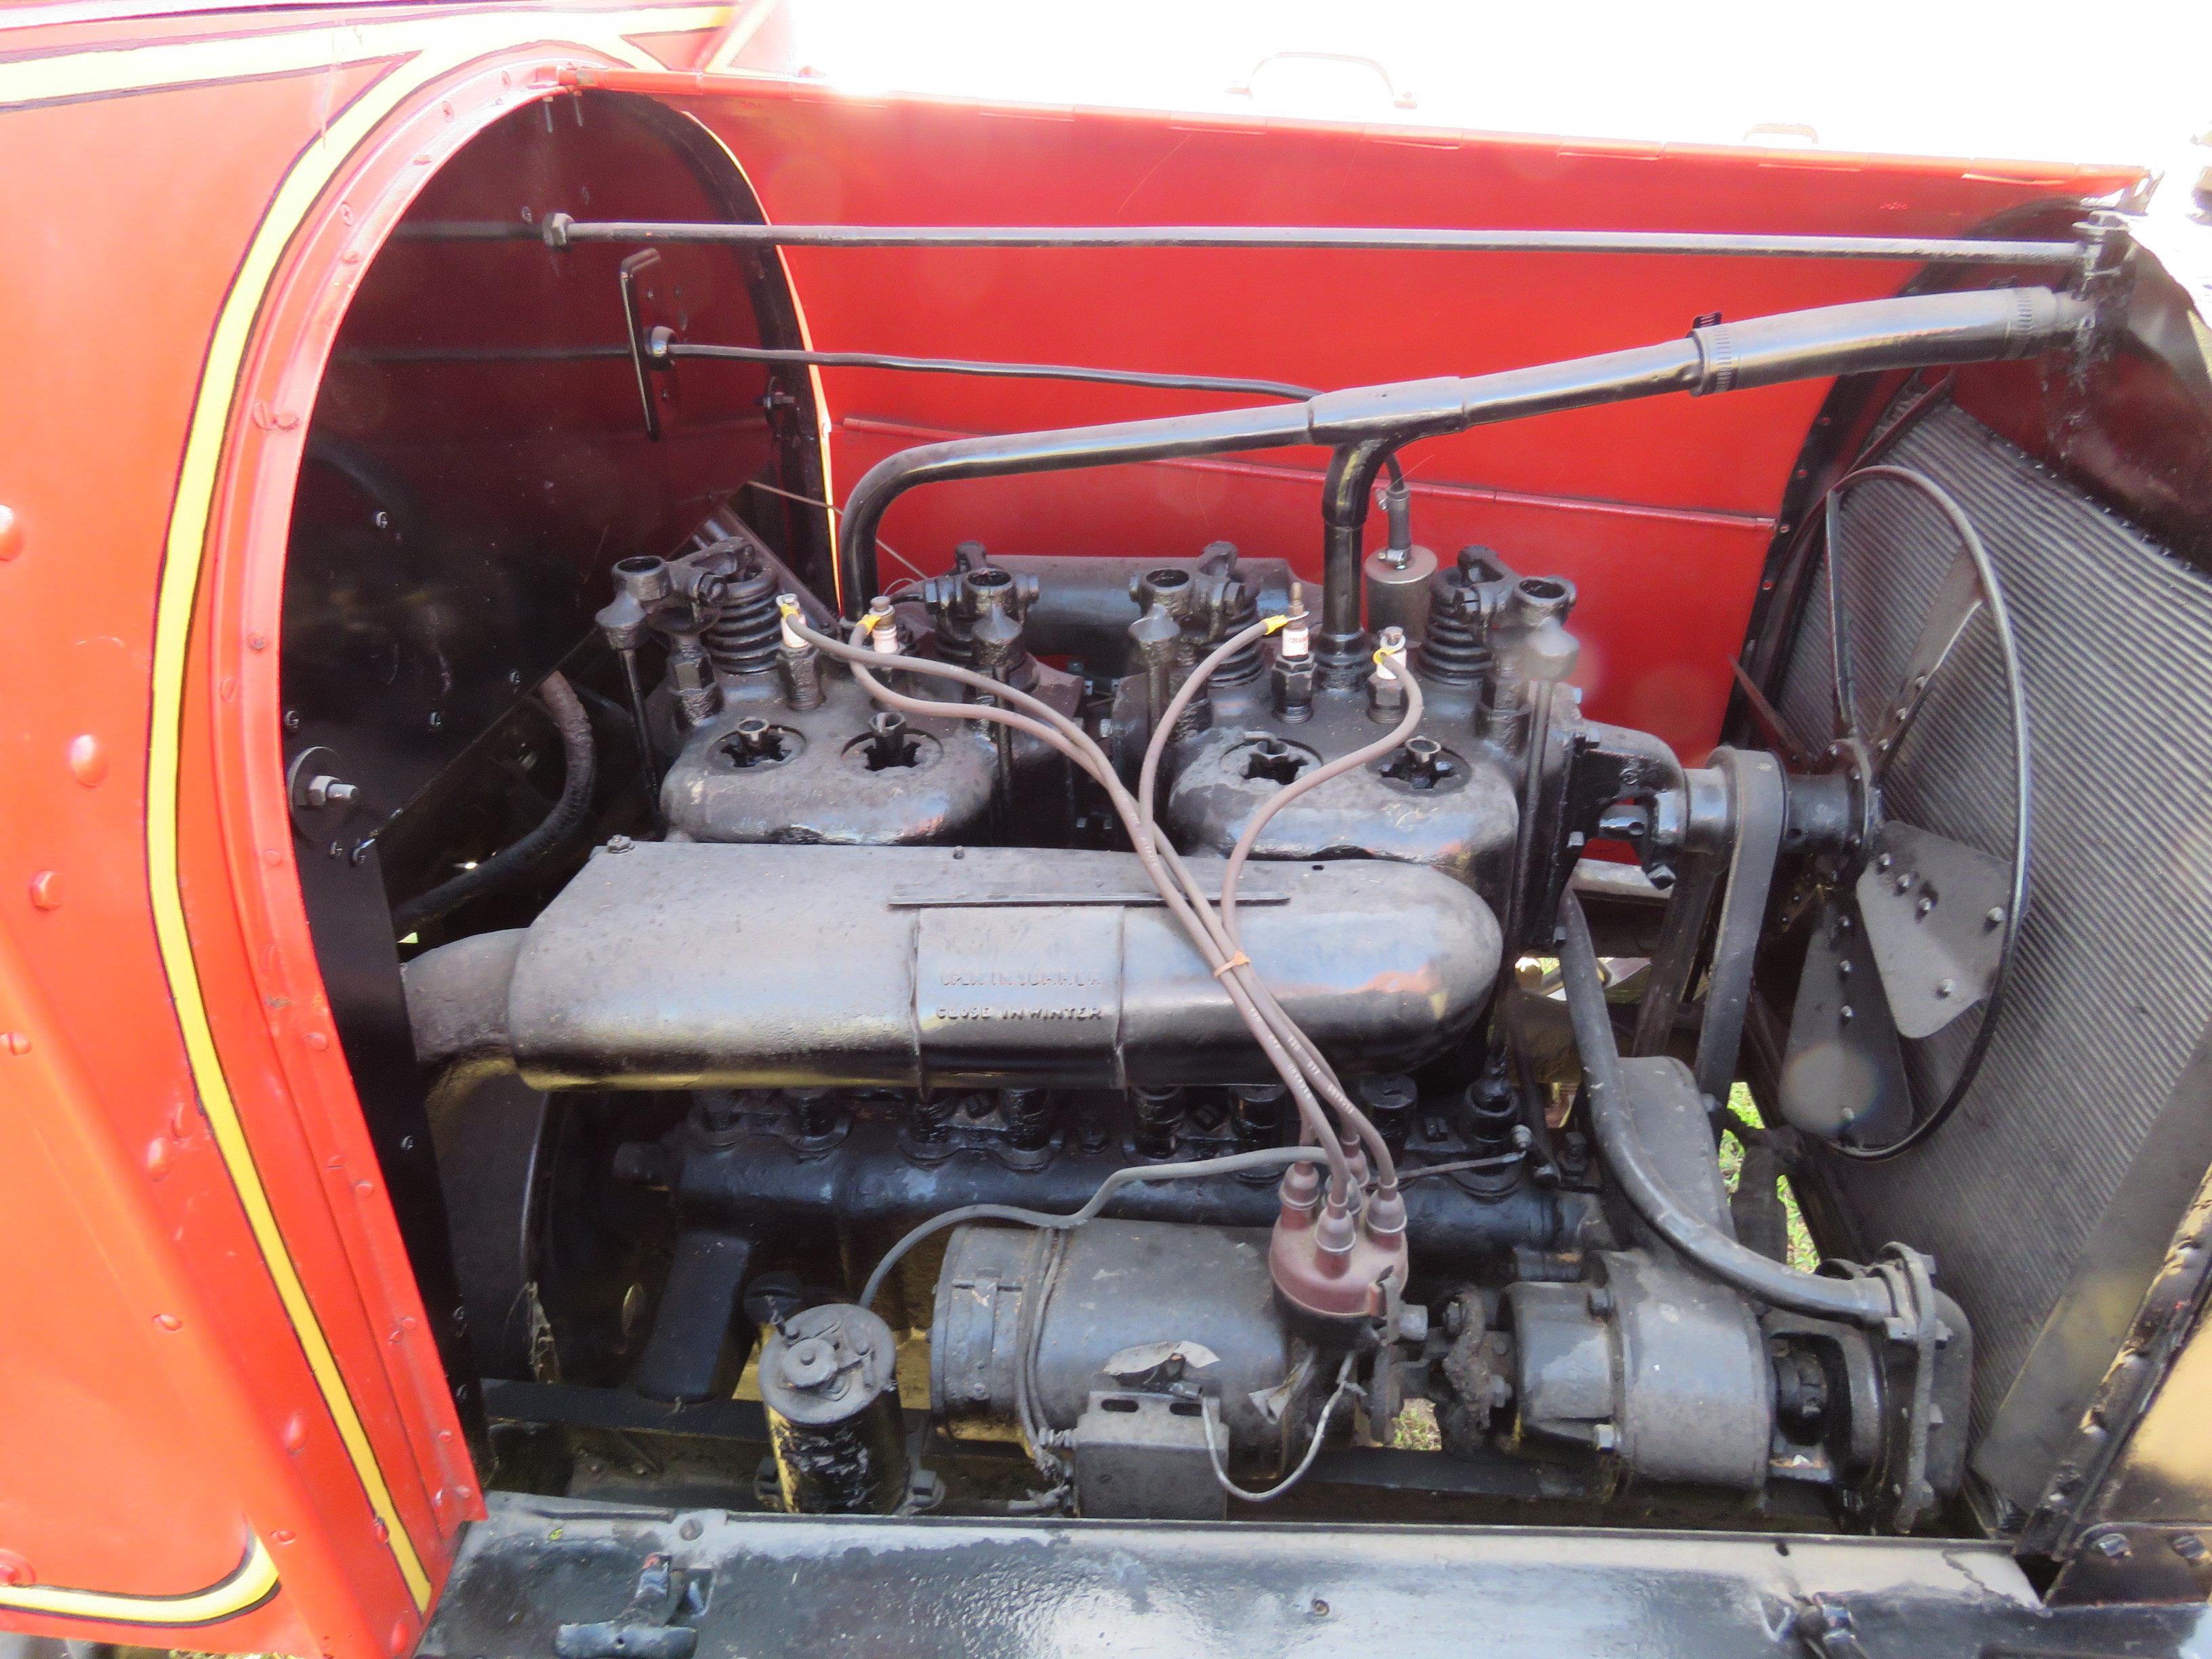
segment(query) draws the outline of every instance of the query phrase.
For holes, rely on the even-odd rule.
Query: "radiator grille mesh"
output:
[[[2003,1020],[1978,1084],[1955,1117],[1925,1148],[1887,1164],[1837,1164],[1838,1194],[1871,1243],[1895,1238],[1933,1252],[1942,1283],[1967,1310],[1978,1340],[1974,1431],[1984,1430],[2064,1285],[2069,1271],[2212,1014],[2212,580],[2185,567],[1961,412],[1945,407],[1922,422],[1887,459],[1926,471],[1956,495],[1987,543],[2012,611],[2027,691],[2034,781],[2032,896]],[[2000,661],[1986,618],[1978,618],[1948,663],[1890,777],[1897,815],[2007,857],[2012,832],[2010,738]],[[1904,487],[1877,482],[1858,486],[1842,513],[1840,584],[1863,731],[1877,724],[1878,702],[1897,685],[1924,611],[1953,556],[1956,542],[1935,509]],[[1826,742],[1832,709],[1826,600],[1817,582],[1778,704],[1800,743]],[[1962,1047],[1976,1015],[1943,1035]]]

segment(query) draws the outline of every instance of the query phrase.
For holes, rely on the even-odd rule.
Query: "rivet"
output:
[[[1936,994],[1940,999],[1948,999],[1953,995],[1956,988],[1955,981],[1946,979],[1938,982],[1936,988]]]
[[[0,1046],[4,1046],[8,1053],[16,1057],[30,1053],[32,1043],[29,1036],[22,1032],[10,1031],[0,1036]]]
[[[312,1049],[319,1051],[327,1049],[329,1043],[328,1036],[319,1030],[309,1030],[303,1034],[305,1042]]]
[[[307,1443],[307,1432],[304,1414],[295,1413],[288,1419],[282,1432],[282,1444],[287,1453],[296,1455],[303,1449]]]
[[[272,1542],[281,1546],[288,1546],[296,1540],[296,1534],[289,1528],[278,1528],[271,1533],[270,1537]]]
[[[282,862],[282,854],[278,849],[271,848],[263,849],[261,855],[263,863],[269,867],[277,867]]]
[[[0,562],[12,561],[22,552],[25,538],[21,520],[12,508],[0,504]]]
[[[170,1170],[173,1161],[172,1142],[166,1137],[158,1137],[149,1143],[145,1156],[145,1166],[149,1178],[157,1181],[164,1178]]]
[[[373,1182],[364,1180],[355,1182],[355,1189],[357,1194],[365,1197],[374,1194],[374,1188]]]
[[[223,702],[234,702],[238,695],[238,682],[234,677],[224,676],[219,683],[219,696]]]
[[[12,1551],[0,1550],[0,1583],[13,1586],[28,1585],[37,1582],[35,1574],[26,1559]]]
[[[60,881],[58,872],[46,869],[34,875],[29,884],[29,898],[37,909],[51,911],[58,908],[62,901]]]
[[[166,1332],[175,1332],[183,1328],[183,1322],[179,1316],[167,1312],[155,1316],[154,1322],[159,1328]]]
[[[1311,1616],[1317,1619],[1327,1619],[1331,1611],[1329,1603],[1325,1600],[1316,1597],[1310,1602],[1310,1612]]]
[[[1897,877],[1894,883],[1895,890],[1901,894],[1910,890],[1913,881],[1913,876],[1908,872]]]
[[[88,787],[96,787],[105,780],[108,771],[108,757],[104,746],[94,734],[82,733],[71,739],[67,752],[68,763],[72,775],[80,784]]]
[[[268,640],[264,635],[257,632],[247,635],[246,642],[250,649],[258,652],[266,650],[268,644]]]
[[[372,1528],[373,1535],[379,1543],[387,1542],[390,1537],[388,1528],[381,1517],[377,1517],[373,1520]]]
[[[1984,919],[1986,925],[1993,927],[2002,926],[2005,920],[2006,913],[2002,907],[1993,907],[1986,912]]]
[[[403,1615],[395,1620],[387,1641],[388,1649],[396,1659],[403,1659],[413,1646],[413,1631],[410,1621]]]
[[[1855,1012],[1850,1005],[1845,1004],[1840,1007],[1838,1012],[1839,1021],[1844,1024],[1849,1024],[1855,1017]]]

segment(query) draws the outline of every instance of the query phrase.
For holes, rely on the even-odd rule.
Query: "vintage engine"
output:
[[[840,507],[832,607],[721,512],[677,556],[621,559],[599,626],[629,708],[598,691],[647,786],[619,808],[594,799],[594,714],[558,674],[541,691],[564,746],[561,801],[534,830],[397,907],[416,1052],[431,1070],[445,1177],[487,1241],[465,1254],[471,1340],[488,1377],[595,1382],[650,1417],[728,1405],[748,1361],[774,1470],[764,1498],[804,1512],[957,1508],[1195,1519],[1376,1475],[1340,1443],[1385,1446],[1413,1403],[1434,1410],[1455,1493],[1594,1506],[1621,1499],[1901,1532],[1933,1524],[1962,1485],[1972,1337],[1925,1255],[1903,1243],[1813,1272],[1788,1261],[1777,1181],[1791,1135],[1882,1159],[1939,1128],[1986,1052],[2026,897],[2026,720],[1996,583],[1962,506],[1931,477],[1889,465],[1859,470],[1940,507],[1961,547],[1873,730],[1861,729],[1836,625],[1837,737],[1824,753],[1724,748],[1689,769],[1660,739],[1583,714],[1571,584],[1479,545],[1443,560],[1418,544],[1395,452],[1418,437],[1619,399],[2081,349],[2098,307],[2094,260],[2077,292],[1999,287],[1695,325],[1686,337],[1582,361],[1334,391],[1267,407],[932,442],[877,462]],[[876,531],[894,500],[919,484],[1312,444],[1328,446],[1319,592],[1226,544],[1127,560],[957,553],[947,572],[884,588]],[[2010,864],[1912,818],[1885,774],[1956,642],[1979,618],[1997,631],[2014,730],[2015,844]],[[1798,975],[1768,1123],[1728,1109],[1758,967]],[[539,893],[489,931],[444,932],[440,919],[517,879]],[[679,342],[631,314],[631,355],[647,404]],[[972,1446],[1014,1443],[1017,1491],[949,1478]],[[550,884],[529,871],[588,821],[599,844]],[[1734,1134],[1745,1172],[1731,1199],[1716,1151]],[[900,1367],[926,1328],[928,1383]],[[1378,492],[1389,535],[1364,550]]]
[[[1657,739],[1584,720],[1574,688],[1573,588],[1473,546],[1444,562],[1412,543],[1401,494],[1387,493],[1392,544],[1365,562],[1366,629],[1328,633],[1284,567],[1218,544],[1188,559],[1005,559],[964,544],[948,574],[908,586],[851,637],[735,520],[715,520],[680,557],[624,560],[600,626],[630,678],[634,725],[652,760],[657,836],[611,837],[529,927],[447,944],[407,969],[418,1051],[453,1076],[506,1072],[547,1097],[684,1103],[609,1149],[611,1179],[672,1206],[672,1262],[623,1382],[646,1398],[682,1403],[723,1395],[761,1328],[759,1382],[787,1506],[890,1511],[921,1502],[920,1458],[898,1429],[894,1327],[927,1327],[930,1419],[957,1443],[1019,1437],[1042,1484],[1036,1505],[1097,1516],[1212,1518],[1304,1476],[1333,1438],[1384,1437],[1409,1401],[1432,1401],[1449,1450],[1482,1469],[1524,1465],[1589,1500],[1665,1487],[1754,1504],[1793,1485],[1865,1520],[1911,1527],[1959,1484],[1969,1334],[1910,1255],[1840,1285],[1895,1288],[1873,1319],[1790,1309],[1698,1260],[1700,1243],[1746,1256],[1714,1158],[1710,1104],[1680,1059],[1617,1057],[1561,1122],[1540,1033],[1563,1010],[1514,989],[1513,958],[1561,955],[1560,906],[1590,842],[1625,845],[1663,892],[1684,860],[1727,843],[1741,793],[1727,771],[1686,772]],[[1152,752],[1156,821],[1196,887],[1214,895],[1239,865],[1237,948],[1290,1024],[1328,1059],[1373,1138],[1340,1131],[1352,1191],[1338,1191],[1266,1045],[1184,932],[1099,783],[1060,741],[971,716],[1000,703],[1055,711],[1131,780]],[[1658,1224],[1608,1178],[1597,1089],[1672,1200]],[[1836,833],[1836,789],[1804,786],[1787,803],[1796,837]],[[919,1231],[944,1248],[933,1277],[907,1249]],[[921,671],[933,662],[981,676],[962,684]]]

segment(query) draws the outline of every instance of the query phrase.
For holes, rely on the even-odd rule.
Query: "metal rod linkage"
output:
[[[2078,264],[2084,247],[2074,241],[1655,231],[1305,226],[1024,226],[957,227],[771,224],[636,221],[582,221],[556,212],[539,226],[424,223],[404,234],[425,239],[538,239],[556,249],[586,241],[641,244],[690,242],[751,246],[1089,249],[1141,248],[1226,249],[1336,249],[1418,252],[1558,252],[1848,259],[1984,264]]]
[[[919,446],[889,455],[861,477],[848,499],[838,552],[839,604],[852,617],[878,591],[875,534],[884,512],[902,493],[927,483],[1316,444],[1351,453],[1340,474],[1373,478],[1368,465],[1408,441],[1484,424],[1677,392],[1704,395],[1850,373],[2029,356],[2073,337],[2094,316],[2087,302],[2045,289],[2022,288],[1917,295],[1800,311],[1695,328],[1681,340],[1468,378],[1449,377],[1347,388],[1299,403],[1096,426],[984,436]],[[1341,623],[1357,614],[1357,592],[1325,595],[1325,608]],[[1340,590],[1358,576],[1340,556],[1329,570]]]

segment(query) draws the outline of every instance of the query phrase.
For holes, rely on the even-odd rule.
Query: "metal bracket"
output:
[[[647,343],[639,288],[641,279],[661,263],[659,250],[648,246],[626,257],[618,265],[618,282],[626,327],[629,349],[640,396],[645,432],[648,440],[657,441],[663,434],[652,374],[669,368],[669,360],[664,351],[658,364],[653,362]]]
[[[1858,1638],[1850,1610],[1839,1603],[1818,1595],[1810,1597],[1796,1614],[1796,1630],[1808,1651],[1818,1659],[1866,1659],[1866,1650]]]
[[[587,1623],[569,1623],[558,1626],[553,1645],[557,1659],[693,1659],[699,1641],[696,1629],[676,1620],[695,1619],[706,1610],[712,1576],[672,1566],[671,1556],[656,1553],[645,1559],[629,1602],[613,1620]]]
[[[2120,1602],[2203,1603],[2212,1593],[2212,1530],[2202,1526],[2129,1522],[2100,1524],[2084,1531],[2065,1561],[2050,1594],[2054,1605]]]

